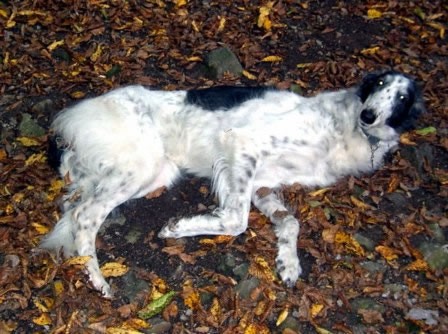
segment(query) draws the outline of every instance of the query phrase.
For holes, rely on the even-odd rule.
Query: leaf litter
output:
[[[0,1],[1,48],[0,59],[0,111],[1,117],[0,182],[0,333],[99,333],[418,333],[443,333],[448,331],[447,188],[448,183],[447,100],[448,57],[446,36],[447,5],[442,1],[416,1],[411,3],[395,1],[234,1],[231,6],[227,1],[49,1]],[[416,77],[422,84],[428,112],[420,120],[418,129],[402,136],[402,146],[380,170],[369,176],[345,179],[327,189],[304,189],[299,186],[283,189],[283,197],[293,213],[302,221],[298,248],[305,273],[293,289],[284,288],[275,272],[275,240],[270,222],[257,211],[251,211],[249,231],[238,237],[202,237],[165,242],[155,237],[157,231],[171,217],[212,209],[216,204],[206,180],[190,179],[169,191],[162,189],[149,200],[143,199],[124,205],[97,242],[99,255],[117,296],[109,301],[92,290],[82,270],[85,259],[75,258],[65,262],[36,249],[40,239],[59,219],[58,199],[64,194],[61,181],[45,160],[46,137],[18,127],[27,114],[37,127],[47,128],[55,111],[82,98],[97,95],[122,85],[139,83],[162,89],[182,89],[224,84],[267,84],[309,95],[325,89],[335,89],[355,84],[365,72],[391,67]],[[243,76],[225,75],[219,79],[208,78],[200,69],[208,53],[225,43],[243,64]],[[37,107],[50,101],[51,108]],[[137,240],[130,244],[132,234]]]

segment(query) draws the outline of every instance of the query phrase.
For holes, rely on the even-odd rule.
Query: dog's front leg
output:
[[[248,216],[250,209],[250,202],[256,165],[256,158],[246,153],[234,155],[232,159],[221,158],[215,162],[213,170],[213,188],[218,197],[220,206],[212,214],[200,215],[189,218],[183,218],[178,221],[172,220],[159,232],[159,237],[164,238],[178,238],[186,236],[207,235],[238,235],[242,233],[246,230],[248,221]]]
[[[257,189],[252,195],[252,202],[260,211],[268,217],[274,225],[274,229],[278,240],[278,253],[276,259],[277,270],[282,280],[290,287],[294,286],[302,271],[297,253],[297,239],[299,232],[299,224],[296,218],[290,214],[275,192],[268,188],[262,187]]]

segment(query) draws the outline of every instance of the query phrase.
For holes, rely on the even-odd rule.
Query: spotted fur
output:
[[[282,280],[289,286],[293,286],[302,271],[297,254],[298,220],[287,209],[274,189],[297,182],[304,186],[327,186],[343,176],[370,172],[381,165],[385,153],[397,145],[400,132],[408,129],[423,109],[422,99],[413,80],[403,74],[388,72],[368,75],[358,87],[321,93],[313,97],[303,97],[290,92],[264,88],[226,87],[192,91],[157,91],[138,86],[120,88],[98,97],[85,100],[61,112],[54,121],[53,128],[57,141],[52,145],[62,147],[60,173],[70,177],[69,192],[65,198],[65,212],[53,231],[42,242],[41,247],[63,251],[66,256],[79,255],[91,256],[87,269],[93,286],[107,296],[111,295],[110,287],[100,272],[96,255],[95,240],[98,230],[109,213],[116,207],[129,199],[141,197],[163,186],[169,187],[184,173],[210,178],[220,206],[211,213],[171,221],[158,233],[161,238],[224,234],[238,235],[246,231],[251,203],[272,221],[278,241],[277,270]]]

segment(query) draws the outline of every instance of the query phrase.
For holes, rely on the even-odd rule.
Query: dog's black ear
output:
[[[426,111],[423,96],[421,91],[421,87],[416,83],[412,84],[411,95],[413,96],[413,100],[412,104],[408,107],[408,111],[406,115],[404,115],[400,125],[396,127],[397,132],[402,132],[411,130],[415,128],[415,124],[420,115]]]
[[[415,124],[420,115],[426,111],[423,98],[420,92],[416,92],[415,98],[414,102],[409,111],[408,117],[402,126],[402,130],[406,131],[411,130],[415,128]]]
[[[375,73],[370,73],[365,76],[362,81],[359,87],[358,86],[357,94],[360,98],[362,103],[364,103],[369,95],[372,93],[377,83],[379,78],[382,75]]]
[[[423,97],[422,88],[419,84],[415,84],[414,90],[415,89],[414,95],[415,94],[414,102],[410,110],[409,115],[412,118],[416,120],[420,115],[426,112],[426,110]]]

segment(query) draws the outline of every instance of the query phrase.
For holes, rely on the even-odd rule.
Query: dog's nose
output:
[[[376,120],[376,116],[374,113],[371,109],[365,109],[361,112],[361,116],[360,117],[362,122],[366,124],[371,124]]]

